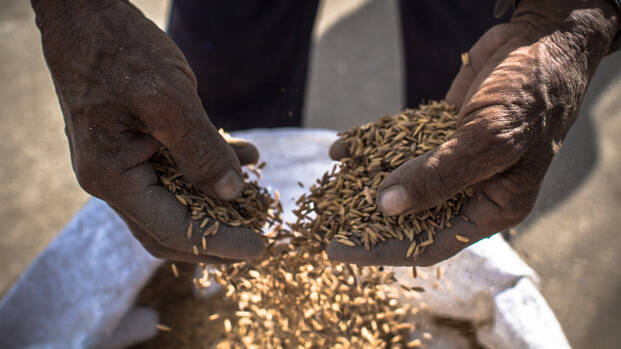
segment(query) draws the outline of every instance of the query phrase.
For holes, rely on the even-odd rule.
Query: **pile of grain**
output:
[[[459,214],[465,199],[472,194],[470,187],[437,207],[413,214],[385,217],[375,204],[378,189],[383,180],[394,170],[405,162],[434,148],[448,140],[456,130],[456,114],[454,108],[443,102],[432,102],[417,109],[407,110],[396,116],[384,116],[376,122],[357,127],[339,134],[346,144],[349,157],[341,159],[341,163],[328,172],[310,188],[310,193],[301,197],[298,201],[299,208],[295,212],[299,219],[292,229],[313,238],[321,245],[333,239],[343,244],[351,246],[363,246],[369,251],[376,243],[389,239],[407,239],[411,242],[406,255],[414,258],[424,251],[425,247],[433,243],[435,233],[443,228],[451,226],[450,219]]]

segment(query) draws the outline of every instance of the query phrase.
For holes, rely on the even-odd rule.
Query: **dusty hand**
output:
[[[330,258],[357,264],[432,265],[453,255],[470,244],[515,225],[525,218],[532,208],[546,171],[577,115],[581,101],[593,72],[612,41],[617,27],[617,16],[609,2],[604,0],[588,2],[555,0],[537,1],[522,0],[510,23],[492,27],[469,51],[470,64],[464,65],[452,84],[446,99],[460,108],[457,131],[451,139],[437,148],[400,166],[382,183],[377,203],[386,216],[414,212],[433,207],[471,185],[476,195],[464,206],[463,215],[452,220],[452,227],[437,232],[434,244],[415,260],[404,258],[410,241],[392,241],[380,243],[369,252],[361,248],[352,248],[333,242],[327,247]],[[343,156],[343,147],[337,142],[330,150],[335,159]],[[456,239],[455,234],[468,237],[469,243]]]
[[[259,154],[251,144],[238,142],[231,146],[220,136],[207,117],[196,91],[196,80],[183,55],[171,39],[130,4],[124,1],[80,1],[64,8],[62,18],[53,18],[40,8],[37,14],[37,23],[41,29],[44,54],[53,78],[65,120],[74,171],[81,186],[89,193],[104,200],[122,216],[136,237],[150,253],[158,257],[187,262],[210,262],[217,263],[256,257],[262,253],[263,245],[258,236],[250,230],[221,226],[219,233],[208,238],[207,248],[196,257],[191,250],[193,245],[201,246],[199,235],[189,241],[184,233],[190,221],[188,211],[163,187],[158,184],[157,176],[147,160],[163,145],[168,148],[187,179],[208,195],[225,200],[235,199],[242,189],[240,164],[256,162]],[[32,4],[36,11],[43,1]]]

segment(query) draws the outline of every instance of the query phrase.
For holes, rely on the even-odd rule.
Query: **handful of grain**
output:
[[[413,214],[387,217],[376,207],[375,200],[379,186],[390,173],[405,162],[434,148],[448,140],[456,130],[456,113],[453,107],[443,102],[432,102],[415,109],[407,110],[398,115],[382,117],[376,122],[356,127],[339,135],[346,144],[349,156],[341,160],[341,164],[334,167],[312,186],[308,195],[303,195],[297,202],[300,208],[294,212],[299,217],[294,229],[314,239],[318,245],[327,243],[334,238],[337,242],[350,246],[363,246],[369,251],[375,244],[388,239],[407,239],[411,242],[406,257],[417,256],[424,251],[425,247],[433,243],[436,232],[442,228],[451,226],[450,219],[459,214],[465,199],[473,193],[468,188],[437,207]]]
[[[178,201],[189,209],[191,213],[191,219],[201,221],[200,228],[207,228],[203,234],[209,235],[217,233],[219,222],[235,227],[244,226],[258,233],[262,232],[266,225],[270,226],[280,221],[280,214],[282,207],[279,201],[271,197],[267,190],[260,187],[257,181],[251,180],[246,172],[243,177],[244,185],[241,196],[231,201],[224,201],[211,198],[199,191],[191,184],[184,179],[175,162],[167,149],[162,149],[149,160],[158,176],[160,183],[173,193]],[[188,235],[192,235],[192,225],[188,225]],[[215,220],[215,224],[209,224],[210,219]]]

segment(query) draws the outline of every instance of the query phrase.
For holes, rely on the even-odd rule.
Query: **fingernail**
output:
[[[221,178],[216,182],[214,186],[214,190],[220,199],[225,200],[232,200],[236,198],[240,195],[243,188],[243,184],[241,178],[237,172],[231,169]]]
[[[400,214],[406,212],[411,206],[411,202],[410,195],[404,187],[400,185],[394,185],[385,190],[380,193],[377,201],[377,205],[384,214],[390,216]]]

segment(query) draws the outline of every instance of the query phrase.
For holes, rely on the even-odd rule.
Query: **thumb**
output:
[[[507,142],[499,141],[498,136],[491,132],[487,131],[485,126],[480,127],[475,121],[474,125],[466,124],[455,133],[454,137],[433,150],[406,162],[391,173],[381,184],[378,192],[377,205],[387,216],[415,212],[435,207],[471,185],[502,171],[519,160],[521,154]]]

